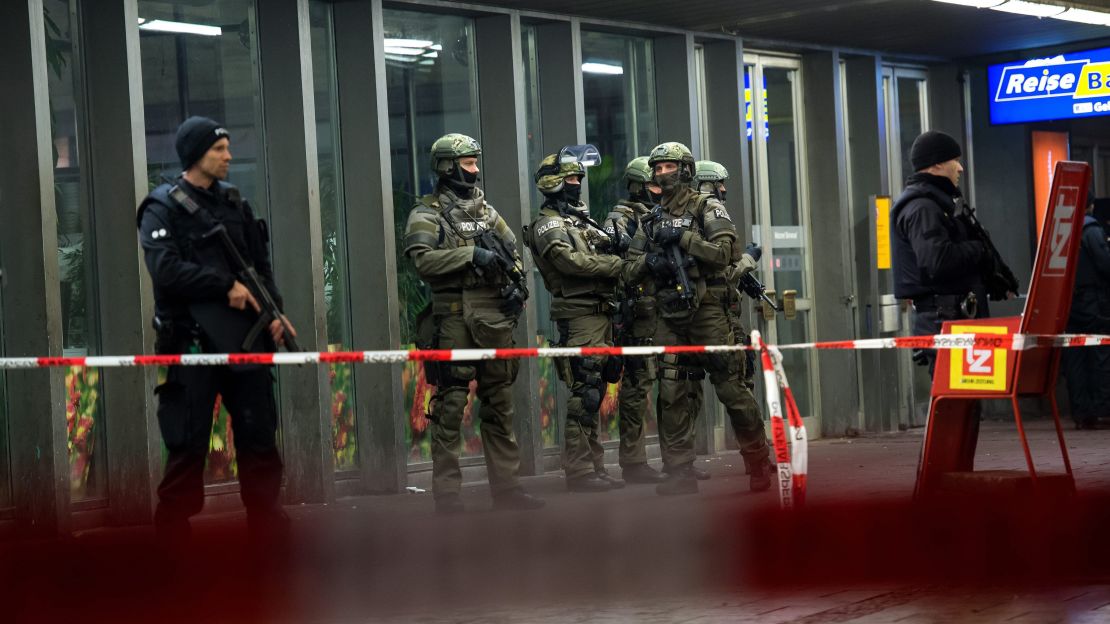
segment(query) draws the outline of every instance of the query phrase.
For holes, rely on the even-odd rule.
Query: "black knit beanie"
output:
[[[936,131],[928,131],[915,138],[910,151],[910,162],[915,172],[925,169],[933,165],[946,162],[960,157],[962,153],[959,145],[954,138],[944,133]]]
[[[221,138],[229,137],[227,130],[213,120],[205,117],[194,116],[185,120],[179,127],[176,134],[175,147],[181,163],[183,171],[188,169],[205,155],[208,149]]]

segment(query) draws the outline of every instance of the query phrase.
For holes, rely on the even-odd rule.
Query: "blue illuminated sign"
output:
[[[1043,58],[993,65],[988,68],[988,82],[991,95],[990,116],[993,124],[1004,124],[1090,117],[1110,114],[1110,47],[1058,55],[1050,58]]]

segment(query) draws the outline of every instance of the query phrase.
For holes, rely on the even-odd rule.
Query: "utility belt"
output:
[[[965,294],[933,294],[917,296],[912,299],[915,310],[927,311],[948,309],[962,313],[964,318],[972,319],[977,317],[978,307],[978,297],[973,291]]]
[[[190,319],[176,319],[153,316],[152,325],[155,332],[155,353],[161,355],[195,353],[201,352],[201,345],[202,333],[198,324]]]

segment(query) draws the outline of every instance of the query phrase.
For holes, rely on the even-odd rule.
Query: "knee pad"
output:
[[[601,404],[601,393],[599,389],[595,387],[588,387],[581,393],[581,397],[584,411],[591,416],[591,422],[596,422],[596,417]]]

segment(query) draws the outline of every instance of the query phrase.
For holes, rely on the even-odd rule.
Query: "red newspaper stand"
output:
[[[1073,493],[1074,481],[1056,402],[1056,385],[1060,355],[1058,347],[1011,351],[1009,335],[1016,333],[1048,335],[1063,333],[1069,315],[1090,172],[1086,163],[1064,161],[1057,164],[1025,308],[1021,316],[944,322],[942,334],[978,334],[976,347],[969,349],[939,349],[931,394],[932,398],[914,496],[920,498],[951,494]],[[1029,472],[1004,470],[972,472],[981,399],[1010,399],[1018,432]],[[1046,396],[1052,407],[1065,474],[1037,472],[1023,426],[1018,397]]]

